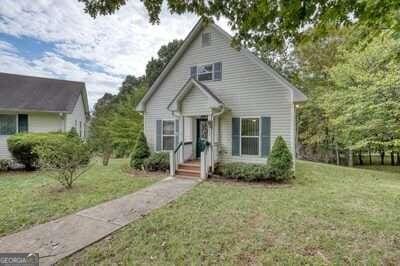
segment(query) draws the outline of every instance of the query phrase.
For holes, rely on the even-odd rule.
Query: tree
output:
[[[150,155],[150,150],[147,144],[147,141],[143,131],[141,131],[137,137],[134,149],[131,155],[130,162],[130,166],[135,169],[142,169],[143,167],[144,160],[147,159]]]
[[[280,136],[278,136],[275,141],[273,145],[271,153],[268,157],[267,167],[268,169],[269,177],[277,181],[287,180],[293,177],[293,157],[284,139]]]
[[[93,116],[90,122],[89,129],[89,136],[88,141],[92,150],[95,152],[100,152],[103,158],[103,164],[105,167],[108,163],[113,151],[112,135],[111,131],[110,122],[112,118],[112,104],[116,97],[106,92],[103,97],[99,99],[95,106]]]
[[[90,160],[90,153],[86,144],[78,137],[71,134],[65,138],[65,140],[58,145],[51,145],[47,142],[34,148],[39,157],[39,164],[42,169],[50,170],[50,174],[54,174],[55,179],[59,181],[66,189],[71,189],[73,184],[82,174],[88,170],[88,164]]]
[[[269,0],[257,1],[235,0],[193,1],[167,0],[168,10],[173,14],[193,13],[208,20],[214,17],[218,18],[222,16],[228,19],[232,29],[236,32],[235,40],[251,47],[262,47],[269,46],[269,50],[277,50],[284,47],[286,41],[292,39],[301,39],[304,28],[313,27],[320,36],[326,33],[326,29],[331,26],[340,26],[353,24],[366,26],[377,33],[389,28],[395,32],[399,32],[400,26],[398,12],[400,8],[400,2],[391,0],[369,0],[361,1],[347,0],[337,1],[315,0],[295,0],[291,1]],[[85,11],[92,16],[112,14],[126,4],[128,0],[78,0],[85,4]],[[146,0],[142,2],[149,13],[150,23],[160,23],[159,16],[162,10],[163,0]]]
[[[90,134],[89,141],[93,150],[102,154],[103,158],[103,164],[107,165],[110,158],[113,155],[117,157],[125,157],[129,156],[134,148],[139,133],[143,128],[143,116],[135,110],[135,107],[143,97],[149,86],[149,82],[153,82],[158,76],[176,52],[182,42],[181,40],[175,40],[163,46],[158,50],[158,58],[154,58],[147,64],[145,76],[137,77],[133,75],[128,75],[123,82],[118,94],[114,95],[107,93],[96,103],[94,112],[90,125]]]
[[[391,152],[392,164],[394,164],[394,153],[400,151],[397,142],[400,137],[400,88],[400,58],[399,54],[400,44],[388,33],[383,33],[368,42],[362,42],[354,49],[342,51],[342,60],[330,70],[330,77],[334,82],[337,89],[326,98],[326,109],[333,124],[339,129],[344,144],[347,148],[360,150],[373,149],[381,154],[382,165],[384,161],[385,151]]]
[[[161,46],[157,54],[158,54],[158,58],[157,59],[153,58],[147,63],[146,68],[146,79],[150,87],[152,85],[159,75],[175,54],[183,42],[182,40],[174,40],[165,45]]]

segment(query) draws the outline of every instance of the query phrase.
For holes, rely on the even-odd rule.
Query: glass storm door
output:
[[[199,158],[201,154],[201,152],[205,149],[207,140],[208,138],[208,123],[207,119],[197,119],[197,123],[196,146],[196,157]]]

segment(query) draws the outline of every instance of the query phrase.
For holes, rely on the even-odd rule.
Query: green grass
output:
[[[0,173],[0,235],[4,235],[24,229],[36,224],[43,223],[56,218],[63,216],[108,200],[114,199],[147,186],[159,179],[156,177],[138,177],[128,174],[128,160],[111,160],[110,165],[105,167],[96,162],[92,168],[78,179],[71,190],[66,190],[55,180],[51,178],[43,171],[31,172],[18,171],[12,172]]]
[[[299,161],[297,171],[297,179],[289,186],[250,185],[241,183],[208,181],[201,184],[175,202],[118,231],[108,238],[99,242],[64,260],[59,264],[104,265],[118,264],[139,265],[185,265],[189,264],[260,265],[297,265],[311,264],[316,265],[327,264],[400,265],[400,175],[395,173],[340,167],[329,165]]]

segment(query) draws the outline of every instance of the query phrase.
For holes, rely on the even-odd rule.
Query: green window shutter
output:
[[[240,118],[232,118],[232,156],[240,156]]]
[[[157,120],[156,123],[156,151],[160,151],[161,150],[162,136],[162,120]]]
[[[179,119],[175,120],[175,147],[177,147],[179,143],[179,120],[177,120]]]
[[[197,79],[197,66],[194,66],[190,67],[190,77],[194,79]]]
[[[21,134],[23,132],[28,132],[28,115],[26,114],[18,114],[18,130]]]
[[[220,62],[216,62],[218,63],[214,63],[214,80],[222,80],[222,63]]]
[[[270,152],[271,146],[271,118],[269,117],[261,117],[261,156],[264,157],[268,156]]]

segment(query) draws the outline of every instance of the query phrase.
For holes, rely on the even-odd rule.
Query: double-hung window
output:
[[[11,135],[16,133],[17,131],[17,116],[15,115],[4,114],[0,114],[0,135]]]
[[[199,81],[204,81],[213,80],[213,64],[209,64],[205,65],[202,65],[198,67],[197,76]]]
[[[174,120],[163,120],[162,123],[162,149],[166,151],[175,149],[174,148],[174,141],[175,137],[174,126]]]
[[[259,118],[242,118],[241,121],[241,154],[244,155],[259,155],[260,137],[260,125]]]
[[[198,66],[191,66],[190,69],[190,77],[196,79],[200,81],[218,81],[222,80],[222,63],[220,62],[216,62],[218,63],[200,65]]]

